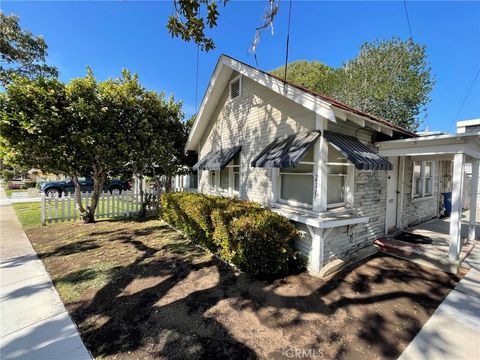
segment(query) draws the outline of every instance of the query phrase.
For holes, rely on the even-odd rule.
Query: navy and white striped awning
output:
[[[318,131],[295,134],[284,138],[277,138],[271,143],[256,157],[252,160],[251,165],[252,167],[273,168],[286,168],[295,167],[320,136],[321,133]]]
[[[211,170],[218,171],[224,168],[241,150],[242,146],[236,146],[231,148],[219,150],[215,152],[211,152],[204,157],[195,164],[192,168],[194,170]]]
[[[391,163],[377,154],[371,149],[354,137],[328,131],[324,131],[323,135],[327,142],[329,143],[343,155],[360,170],[392,170],[393,167]]]

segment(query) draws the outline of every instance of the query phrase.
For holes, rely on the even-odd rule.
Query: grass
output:
[[[26,189],[6,189],[4,190],[7,196],[10,197],[12,196],[12,193],[23,192],[28,192],[28,190]]]
[[[41,215],[40,202],[33,202],[29,203],[16,203],[12,204],[18,218],[23,228],[26,229],[36,226],[41,225]]]
[[[13,207],[20,222],[25,229],[35,226],[41,225],[41,206],[40,202],[30,202],[26,203],[16,203],[12,204]],[[71,213],[73,217],[74,204],[72,200]],[[102,206],[102,200],[100,199],[98,207],[100,210]],[[134,212],[134,205],[130,203],[130,210]],[[118,219],[122,217],[118,217],[101,218],[104,219]],[[59,205],[59,215],[61,212],[61,208]],[[79,221],[79,214],[77,211],[77,218]],[[65,214],[67,214],[67,209],[65,206]],[[55,225],[55,222],[50,223]],[[52,215],[54,214],[52,209]],[[59,223],[61,222],[59,219]]]

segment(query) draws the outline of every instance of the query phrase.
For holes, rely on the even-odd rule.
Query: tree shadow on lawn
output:
[[[130,265],[114,267],[111,271],[108,283],[94,294],[92,299],[69,306],[72,315],[82,331],[82,337],[94,356],[109,356],[130,357],[132,353],[141,358],[165,357],[179,359],[210,359],[214,358],[243,359],[262,357],[283,358],[288,347],[315,348],[322,346],[323,356],[340,358],[372,358],[372,353],[385,358],[395,358],[413,338],[426,320],[457,281],[455,277],[420,267],[415,264],[383,256],[365,260],[338,273],[325,280],[316,279],[306,274],[295,275],[269,282],[253,280],[244,275],[236,273],[215,258],[206,259],[202,250],[185,241],[174,242],[151,247],[136,238],[141,235],[167,230],[162,225],[131,233],[118,232],[113,240],[133,245],[141,254]],[[72,277],[71,281],[82,281],[80,275]],[[367,348],[359,353],[358,347]]]

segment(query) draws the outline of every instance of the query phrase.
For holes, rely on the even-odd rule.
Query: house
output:
[[[453,160],[452,192],[453,190],[451,261],[457,261],[461,243],[458,227],[464,176],[458,175],[466,160],[473,164],[473,176],[478,173],[478,160],[480,156],[479,133],[475,132],[455,135],[437,135],[420,137],[408,130],[301,87],[294,85],[223,54],[218,60],[184,151],[197,151],[199,160],[193,168],[198,173],[198,191],[204,193],[233,196],[258,202],[289,218],[301,232],[296,246],[308,257],[308,269],[313,274],[322,274],[333,264],[369,254],[374,240],[385,237],[388,232],[438,217],[441,198],[440,192],[446,185],[443,180],[444,167]]]

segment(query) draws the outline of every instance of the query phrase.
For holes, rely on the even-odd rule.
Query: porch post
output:
[[[449,255],[449,260],[454,263],[458,261],[461,248],[461,224],[462,198],[464,166],[464,154],[454,154],[453,173],[452,202],[452,205],[450,221],[450,232]]]
[[[477,204],[478,188],[479,164],[479,159],[472,159],[472,174],[471,185],[470,208],[470,216],[469,223],[468,240],[475,241],[476,233],[475,229],[476,225]]]
[[[327,202],[326,198],[327,190],[327,172],[326,163],[328,160],[328,145],[323,135],[323,131],[329,126],[326,120],[317,114],[316,123],[316,129],[322,131],[321,137],[316,142],[314,145],[314,172],[313,195],[313,211],[327,211]]]

